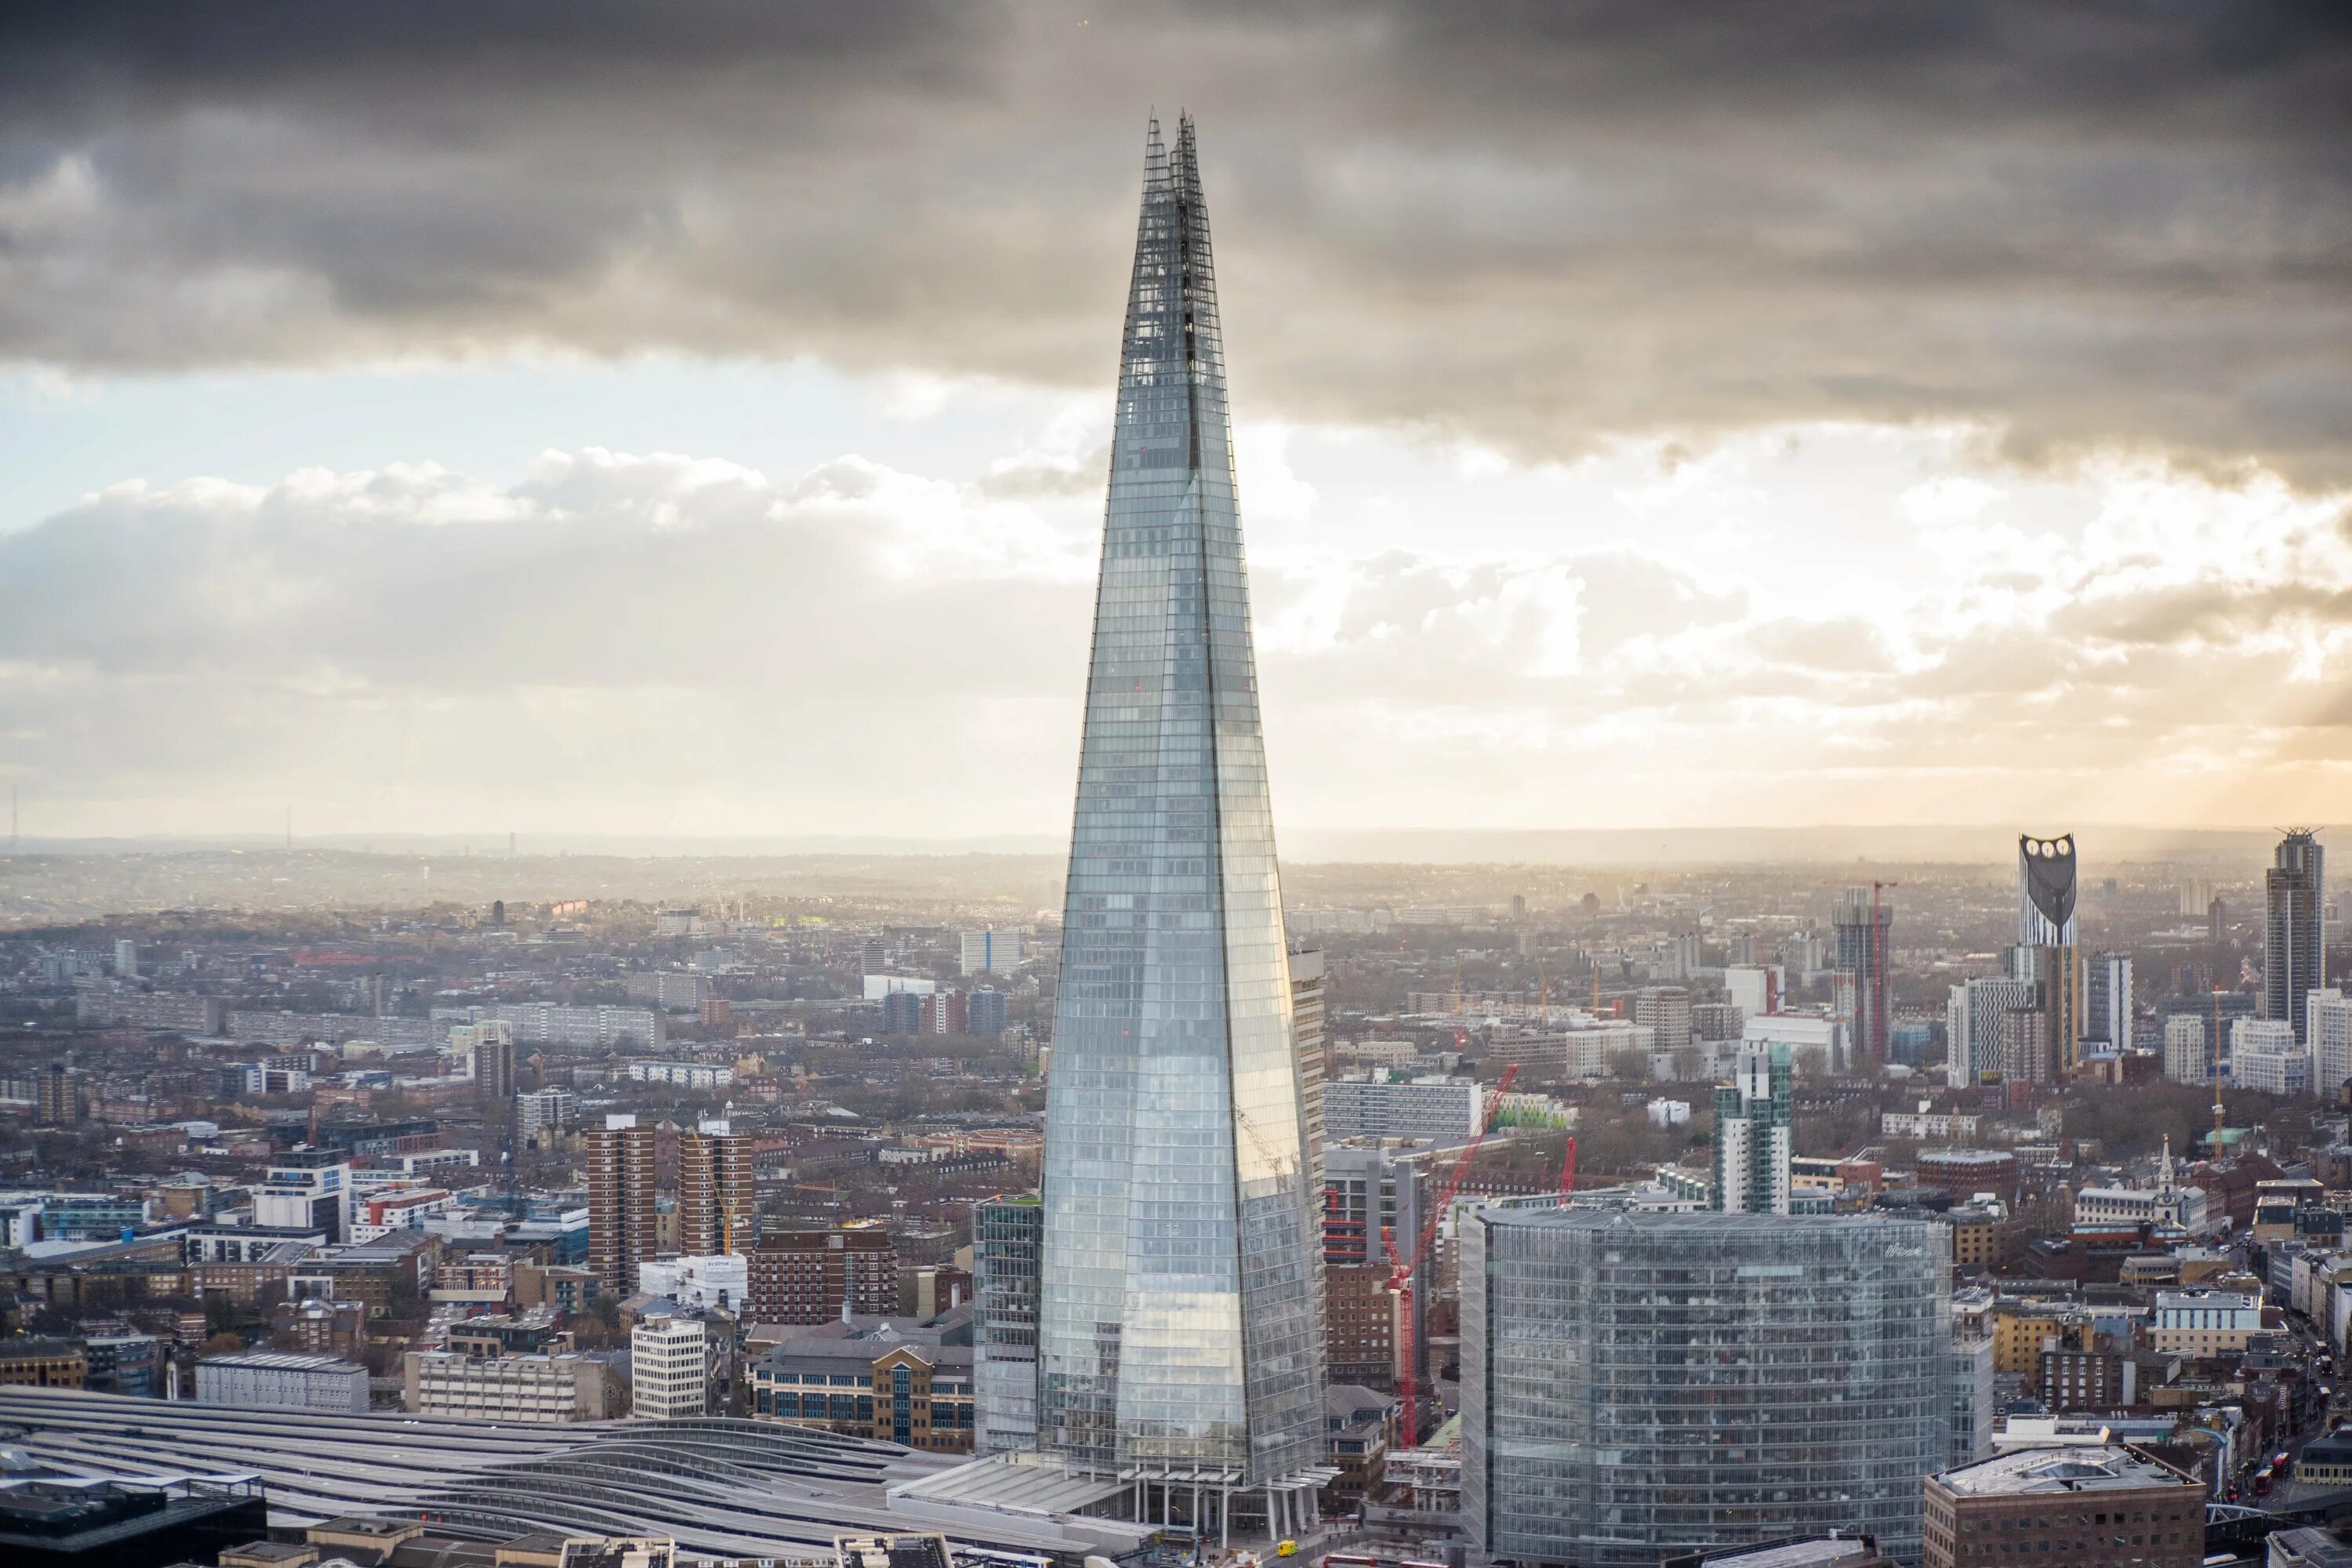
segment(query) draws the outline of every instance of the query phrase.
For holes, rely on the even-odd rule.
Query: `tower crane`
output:
[[[1460,1190],[1518,1068],[1516,1063],[1507,1067],[1485,1102],[1477,1127],[1452,1169],[1442,1194],[1424,1218],[1410,1263],[1400,1256],[1391,1227],[1382,1227],[1382,1242],[1392,1270],[1387,1287],[1399,1297],[1403,1371],[1401,1379],[1404,1447],[1417,1447],[1418,1343],[1415,1331],[1416,1278],[1433,1248],[1438,1226]]]

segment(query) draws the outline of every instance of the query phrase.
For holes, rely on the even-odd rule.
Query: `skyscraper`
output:
[[[2092,954],[2083,965],[2084,1000],[2082,1032],[2083,1040],[2104,1042],[2119,1053],[2133,1046],[2134,1004],[2133,963],[2128,953],[2102,952]]]
[[[2324,986],[2324,850],[2311,830],[2291,830],[2276,847],[2273,868],[2265,874],[2265,969],[2263,1017],[2291,1023],[2297,1041],[2307,1041],[2306,1002],[2308,992]]]
[[[1040,1447],[1094,1474],[1210,1475],[1214,1488],[1271,1489],[1321,1462],[1323,1363],[1313,1195],[1257,698],[1213,265],[1190,118],[1170,150],[1152,124],[1123,349],[1065,915],[1045,1137],[1038,1419]]]
[[[1887,1062],[1892,1012],[1888,992],[1889,942],[1894,910],[1874,889],[1850,889],[1832,919],[1836,970],[1852,975],[1848,1017],[1852,1069],[1875,1073]]]
[[[2074,843],[2070,834],[2044,840],[2023,835],[2019,838],[2020,907],[2020,945],[2074,948],[2076,939],[2077,863]]]
[[[1714,1146],[1714,1208],[1724,1211],[1785,1215],[1790,1212],[1792,1193],[1791,1159],[1793,1153],[1792,1078],[1790,1048],[1784,1045],[1745,1047],[1738,1055],[1734,1081],[1717,1087]]]

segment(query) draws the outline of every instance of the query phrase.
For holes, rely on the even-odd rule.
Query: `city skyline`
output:
[[[1128,142],[1153,103],[1209,110],[1234,163],[1224,241],[1249,264],[1228,309],[1255,340],[1235,461],[1254,504],[1265,693],[1287,818],[1305,828],[2067,822],[2259,826],[2329,816],[2352,760],[2345,726],[2347,311],[2327,269],[2352,211],[2330,144],[2345,45],[2324,23],[2262,6],[2073,25],[2069,7],[1985,5],[1948,30],[1815,11],[1754,47],[1732,23],[1606,5],[1559,18],[1384,6],[1361,28],[1311,8],[1273,23],[1174,5],[1113,18],[1036,5],[1014,21],[682,11],[656,42],[594,15],[531,36],[473,16],[420,53],[413,18],[128,35],[61,15],[11,19],[0,162],[0,775],[51,837],[268,832],[289,804],[311,833],[447,832],[508,823],[542,833],[1058,835],[1078,688],[1058,650],[1080,632],[1109,431],[1102,402]]]

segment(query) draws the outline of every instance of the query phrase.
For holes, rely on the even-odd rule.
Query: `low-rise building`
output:
[[[2260,1296],[2214,1289],[2157,1292],[2150,1324],[2150,1346],[2159,1353],[2209,1356],[2243,1352],[2252,1336],[2263,1331]]]
[[[708,1412],[709,1346],[704,1323],[689,1317],[651,1314],[636,1322],[631,1335],[632,1415],[641,1419],[669,1420],[702,1415]]]
[[[932,1452],[971,1452],[974,1430],[972,1309],[968,1303],[927,1322],[912,1319],[862,1317],[811,1328],[780,1342],[750,1369],[754,1417],[875,1437]]]
[[[476,1357],[448,1352],[410,1352],[404,1357],[404,1404],[410,1413],[530,1423],[554,1423],[614,1419],[623,1415],[622,1383],[605,1362],[581,1353]]]
[[[369,1408],[368,1376],[364,1366],[335,1356],[274,1352],[254,1352],[205,1357],[196,1363],[195,1397],[199,1403],[249,1408],[271,1407],[364,1411]]]

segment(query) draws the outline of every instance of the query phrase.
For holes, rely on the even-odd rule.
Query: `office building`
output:
[[[2324,933],[2325,898],[2324,849],[2309,829],[2289,832],[2276,847],[2273,868],[2265,872],[2265,964],[2262,1017],[2289,1023],[2298,1042],[2306,1039],[2305,1007],[2308,992],[2326,986]]]
[[[757,1212],[752,1160],[752,1139],[734,1132],[725,1120],[705,1120],[678,1134],[677,1250],[686,1255],[707,1256],[748,1250],[757,1233]]]
[[[1171,151],[1152,129],[1125,334],[1064,925],[1043,1175],[1045,1237],[1040,1346],[1040,1447],[1094,1474],[1217,1475],[1220,1504],[1236,1485],[1265,1496],[1270,1512],[1313,1501],[1303,1477],[1324,1458],[1321,1291],[1313,1240],[1316,1202],[1291,1014],[1290,980],[1251,637],[1214,279],[1192,122],[1185,118]]]
[[[364,1365],[332,1355],[271,1352],[249,1352],[203,1357],[195,1366],[195,1399],[199,1402],[247,1409],[261,1407],[360,1411],[369,1409],[368,1374]]]
[[[973,1206],[975,1451],[983,1456],[1034,1448],[1036,1436],[1036,1352],[1043,1208],[1034,1197],[992,1197]]]
[[[1403,1079],[1376,1075],[1334,1079],[1324,1085],[1323,1115],[1326,1141],[1404,1139],[1451,1144],[1465,1143],[1477,1131],[1485,1109],[1482,1087],[1473,1079],[1432,1076]]]
[[[1885,1217],[1485,1209],[1465,1222],[1462,1268],[1462,1521],[1474,1547],[1491,1557],[1599,1568],[1649,1568],[1675,1552],[1839,1531],[1873,1535],[1897,1562],[1919,1556],[1922,1479],[1943,1466],[1953,1444],[1948,1261],[1943,1228],[1930,1221]]]
[[[81,1341],[88,1366],[83,1385],[89,1390],[150,1398],[163,1398],[165,1358],[164,1341],[154,1336],[136,1333],[89,1334]]]
[[[2148,1325],[2149,1345],[2158,1353],[2209,1357],[2243,1352],[2253,1336],[2263,1331],[2260,1296],[2212,1289],[2155,1292]]]
[[[2306,1030],[2313,1066],[2315,1092],[2333,1098],[2352,1078],[2352,1003],[2338,987],[2313,990],[2306,998]]]
[[[970,1453],[974,1447],[973,1323],[971,1310],[961,1308],[930,1320],[894,1317],[856,1318],[816,1326],[785,1339],[752,1365],[750,1377],[754,1417],[888,1441],[929,1453]]]
[[[638,1419],[670,1420],[702,1416],[708,1413],[710,1352],[704,1322],[695,1318],[656,1313],[640,1319],[631,1331],[632,1416]]]
[[[2023,1448],[1929,1477],[1925,1485],[1923,1568],[1991,1568],[1992,1564],[2045,1558],[2071,1568],[2197,1568],[2205,1557],[2204,1485],[2124,1444],[2098,1444]]]
[[[888,1231],[878,1225],[859,1224],[831,1230],[795,1231],[761,1237],[749,1257],[749,1297],[745,1318],[764,1324],[809,1324],[828,1321],[844,1314],[887,1315],[896,1307],[898,1258]]]
[[[2285,1096],[2303,1096],[2313,1092],[2312,1063],[2309,1050],[2296,1040],[2294,1024],[2284,1019],[2241,1019],[2232,1023],[2230,1079],[2233,1087]]]
[[[2050,839],[2021,836],[2019,840],[2019,946],[2074,948],[2076,944],[2077,860],[2075,844],[2069,833]]]
[[[2118,1052],[2133,1046],[2134,999],[2132,958],[2127,954],[2102,952],[2090,955],[2084,963],[2084,994],[2083,1037],[2085,1042],[2098,1042]]]
[[[970,994],[967,1005],[967,1030],[975,1037],[996,1037],[1003,1035],[1008,1024],[1008,997],[1005,994],[984,984]]]
[[[2175,1014],[2165,1020],[2163,1072],[2168,1080],[2201,1086],[2210,1082],[2214,1073],[2213,1054],[2210,1048],[2205,1020],[2189,1014]]]
[[[588,1131],[585,1152],[589,1203],[589,1266],[603,1290],[623,1297],[633,1288],[639,1263],[656,1255],[656,1130],[638,1124],[635,1114],[608,1114],[604,1127]]]
[[[278,1157],[266,1170],[264,1183],[255,1193],[254,1221],[257,1226],[281,1230],[323,1232],[331,1242],[341,1242],[350,1236],[352,1215],[352,1165],[348,1157],[330,1149],[294,1150]]]
[[[984,973],[1009,976],[1027,959],[1027,932],[1015,930],[1001,931],[992,928],[977,931],[967,931],[960,933],[960,973],[966,977]]]
[[[1835,969],[1850,977],[1850,1001],[1844,1013],[1853,1070],[1873,1073],[1882,1070],[1889,1058],[1891,1005],[1889,994],[1890,942],[1894,909],[1875,889],[1851,889],[1837,908],[1832,922]]]
[[[410,1414],[525,1423],[562,1423],[614,1419],[623,1415],[624,1385],[607,1363],[581,1353],[472,1356],[456,1352],[409,1351],[403,1359],[404,1406]]]
[[[1733,1081],[1717,1087],[1712,1207],[1723,1212],[1789,1215],[1792,1198],[1791,1159],[1793,1154],[1792,1075],[1790,1051],[1777,1047],[1741,1048]]]
[[[88,1373],[88,1358],[82,1347],[69,1341],[14,1336],[0,1339],[0,1387],[84,1388]]]

